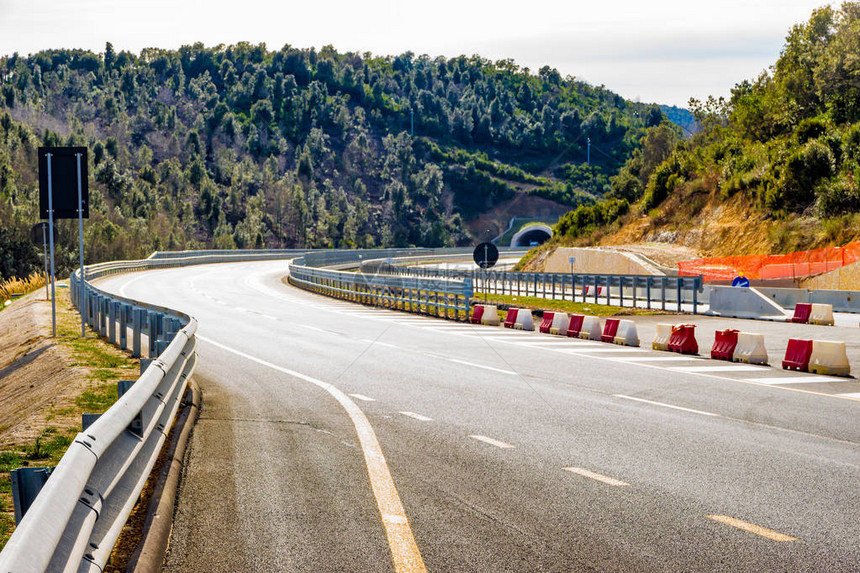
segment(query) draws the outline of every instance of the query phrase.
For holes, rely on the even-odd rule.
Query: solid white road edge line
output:
[[[649,404],[683,411],[708,416],[717,417],[721,417],[719,414],[693,409],[663,403],[619,394],[613,394],[612,396],[619,398],[645,403]]]
[[[356,430],[365,459],[368,474],[381,516],[396,572],[426,572],[426,568],[416,543],[406,514],[375,433],[364,413],[347,395],[332,385],[304,374],[274,364],[234,349],[205,337],[198,335],[198,339],[259,364],[313,384],[329,393],[346,410]]]

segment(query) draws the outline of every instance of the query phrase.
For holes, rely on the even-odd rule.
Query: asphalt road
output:
[[[649,329],[658,321],[676,322],[678,317],[641,318],[639,349],[443,321],[354,305],[307,293],[281,283],[287,264],[266,262],[202,266],[109,277],[99,285],[119,294],[180,309],[200,319],[198,378],[205,398],[182,485],[166,571],[422,571],[680,571],[857,571],[860,567],[857,520],[860,512],[860,382],[650,351]],[[727,325],[754,332],[749,321],[695,318],[702,332]],[[807,332],[797,325],[770,325],[769,338]],[[832,327],[827,338],[847,337],[852,355],[858,350],[853,331]],[[773,364],[778,362],[778,342],[768,342]],[[699,340],[703,354],[711,343]]]

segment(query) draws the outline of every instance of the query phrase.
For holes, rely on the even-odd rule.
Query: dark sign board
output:
[[[486,242],[478,245],[473,252],[473,259],[478,266],[484,269],[490,268],[495,265],[499,258],[499,252],[497,247],[491,243]]]
[[[31,228],[30,237],[34,245],[39,246],[43,246],[43,240],[46,244],[50,239],[49,230],[49,223],[45,222],[41,222],[36,224]],[[54,242],[57,243],[59,239],[57,228],[53,227]]]
[[[53,219],[60,219],[78,218],[78,159],[76,155],[80,154],[80,175],[82,202],[82,218],[88,218],[88,174],[87,147],[40,147],[38,151],[39,167],[40,219],[48,219],[48,154],[51,153],[51,180],[53,211]]]

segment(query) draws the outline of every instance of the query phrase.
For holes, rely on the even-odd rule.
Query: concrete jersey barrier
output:
[[[809,318],[809,323],[817,325],[825,325],[834,326],[833,306],[829,304],[817,303],[812,303]]]
[[[808,368],[811,373],[841,376],[850,376],[850,364],[848,361],[845,342],[839,341],[812,340],[812,351],[809,360]]]
[[[579,336],[581,339],[601,341],[602,329],[600,320],[598,317],[588,316],[584,316]]]

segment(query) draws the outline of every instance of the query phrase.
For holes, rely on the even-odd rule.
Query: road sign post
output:
[[[493,244],[489,242],[485,242],[478,245],[473,252],[473,259],[478,266],[482,269],[483,273],[482,290],[484,290],[485,303],[487,299],[487,279],[488,269],[495,265],[499,257],[499,252],[497,247]]]
[[[44,272],[46,295],[46,300],[50,300],[49,285],[48,261],[47,246],[48,240],[47,235],[49,227],[47,222],[41,222],[34,225],[30,231],[30,236],[32,243],[36,246],[42,246],[43,254]],[[56,241],[56,230],[54,230],[54,238]]]
[[[86,334],[84,312],[84,295],[85,289],[83,288],[84,282],[84,250],[83,227],[83,198],[81,170],[81,161],[82,153],[76,153],[77,179],[78,214],[79,230],[79,244],[80,282],[78,290],[79,304],[81,323],[81,338],[85,337]]]
[[[40,208],[41,219],[48,219],[48,227],[50,251],[50,272],[52,307],[52,333],[56,337],[56,314],[55,289],[54,220],[62,218],[79,218],[79,242],[81,274],[83,274],[83,218],[88,218],[88,192],[87,147],[40,147],[38,151],[39,160]],[[85,333],[85,320],[82,315],[82,337]],[[79,293],[83,302],[83,287]],[[80,309],[83,315],[83,304]]]
[[[54,247],[54,237],[53,200],[52,177],[52,153],[46,153],[47,163],[48,208],[49,226],[50,256],[50,272],[51,292],[52,314],[52,337],[56,337],[56,313],[55,290],[55,270]]]

